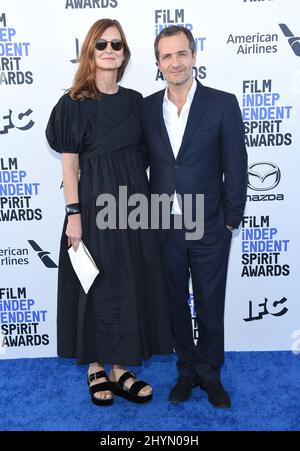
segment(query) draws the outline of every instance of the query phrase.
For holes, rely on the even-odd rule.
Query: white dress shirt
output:
[[[188,93],[185,104],[183,106],[179,116],[177,115],[178,110],[177,106],[168,98],[168,88],[166,88],[163,101],[163,116],[164,120],[175,159],[176,159],[182,142],[183,137],[187,122],[190,109],[194,96],[196,90],[197,84],[194,78],[192,85]],[[175,189],[174,196],[174,201],[172,207],[172,214],[182,214],[177,198],[176,191]]]

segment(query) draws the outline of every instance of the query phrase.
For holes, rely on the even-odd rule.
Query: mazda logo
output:
[[[276,187],[280,182],[281,174],[279,167],[273,163],[269,162],[260,162],[251,164],[248,168],[248,187],[253,190],[258,191],[267,191],[272,189]]]

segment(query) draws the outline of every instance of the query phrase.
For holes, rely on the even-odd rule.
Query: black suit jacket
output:
[[[150,166],[150,193],[172,195],[175,191],[181,195],[186,194],[204,194],[204,223],[205,233],[203,239],[217,238],[226,223],[238,229],[243,213],[246,199],[247,177],[247,155],[244,136],[244,127],[240,110],[236,97],[232,94],[206,87],[197,81],[197,86],[190,110],[186,127],[181,146],[176,159],[172,150],[163,118],[163,100],[165,89],[149,96],[144,99],[141,106],[141,120]]]

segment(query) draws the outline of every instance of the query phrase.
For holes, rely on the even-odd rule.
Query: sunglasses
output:
[[[99,39],[101,40],[97,41],[95,46],[97,49],[97,50],[101,51],[105,50],[108,44],[109,43],[110,43],[113,50],[116,51],[120,51],[123,47],[123,43],[122,41],[117,39],[110,41],[105,40],[103,39]]]

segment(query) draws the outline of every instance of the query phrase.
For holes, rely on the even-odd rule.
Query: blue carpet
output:
[[[5,360],[0,362],[0,385],[1,389],[0,406],[0,430],[9,431],[31,430],[58,431],[80,430],[101,431],[129,431],[136,430],[177,431],[246,430],[259,431],[282,430],[296,431],[300,429],[300,355],[295,355],[290,352],[227,352],[222,381],[232,397],[232,408],[228,410],[216,409],[209,404],[205,393],[198,388],[194,389],[191,399],[185,403],[172,406],[167,400],[168,393],[176,379],[175,356],[156,357],[146,362],[143,368],[134,369],[145,380],[151,382],[154,388],[154,398],[150,403],[143,405],[136,405],[120,398],[115,398],[114,405],[106,408],[94,406],[90,401],[86,380],[87,366],[78,366],[71,360],[52,358]]]

